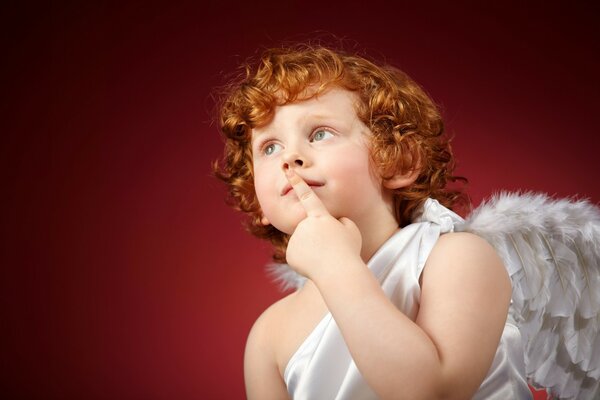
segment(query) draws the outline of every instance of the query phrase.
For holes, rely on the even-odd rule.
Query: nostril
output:
[[[285,162],[287,163],[283,163],[283,168],[284,170],[288,170],[290,168],[289,163]]]
[[[303,161],[301,160],[295,160],[295,164],[299,166],[303,166]]]

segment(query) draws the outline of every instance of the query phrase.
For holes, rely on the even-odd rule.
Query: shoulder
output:
[[[268,355],[273,353],[279,336],[278,331],[285,322],[286,317],[288,314],[288,310],[293,299],[296,295],[296,291],[275,302],[264,311],[254,323],[249,334],[246,349],[247,352],[259,348],[262,354]]]
[[[502,261],[495,250],[485,239],[468,232],[456,232],[441,235],[428,257],[422,277],[423,282],[428,281],[432,284],[452,284],[467,287],[472,291],[488,295],[495,294],[509,300],[511,292],[510,278]]]
[[[453,232],[451,233],[442,234],[433,249],[434,252],[464,252],[464,250],[475,251],[478,253],[484,252],[488,253],[488,256],[492,256],[495,252],[494,248],[484,239],[472,233],[466,232]]]
[[[285,323],[285,319],[290,302],[296,293],[292,293],[276,302],[266,309],[255,322],[248,336],[244,357],[244,373],[247,395],[249,399],[264,399],[287,398],[287,392],[278,367],[276,354],[281,338],[279,334],[281,328]]]
[[[510,286],[508,274],[502,261],[493,247],[483,238],[468,232],[458,232],[441,235],[431,252],[428,258],[424,275],[458,275],[467,280],[463,283],[475,283],[479,281],[493,281],[505,290]]]

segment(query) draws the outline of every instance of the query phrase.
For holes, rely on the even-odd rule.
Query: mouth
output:
[[[305,180],[306,184],[311,188],[320,187],[324,186],[324,183],[309,180]],[[285,196],[294,189],[291,185],[287,184],[283,189],[281,192],[281,196]]]

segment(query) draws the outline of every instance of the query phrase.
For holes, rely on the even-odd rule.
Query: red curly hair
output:
[[[230,204],[249,215],[248,230],[257,237],[269,240],[274,246],[275,251],[273,257],[276,262],[285,262],[285,252],[289,236],[273,227],[261,224],[262,213],[254,189],[251,137],[252,129],[268,124],[274,116],[275,107],[313,97],[334,86],[357,93],[360,101],[356,111],[358,117],[372,132],[370,146],[372,163],[383,179],[417,170],[419,175],[413,184],[393,191],[395,212],[399,226],[408,225],[429,196],[451,209],[470,203],[462,190],[448,188],[447,183],[458,181],[467,182],[465,178],[452,175],[454,162],[449,140],[444,134],[444,125],[438,109],[422,88],[399,69],[386,65],[378,65],[362,57],[325,47],[302,44],[293,46],[265,50],[257,61],[248,61],[243,65],[244,73],[225,88],[219,107],[219,124],[225,139],[224,159],[213,164],[215,175],[228,185]]]

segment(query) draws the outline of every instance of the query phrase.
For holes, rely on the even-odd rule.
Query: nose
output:
[[[302,167],[307,166],[307,160],[302,156],[296,152],[292,152],[287,154],[282,158],[283,163],[282,166],[285,170],[291,167]]]

